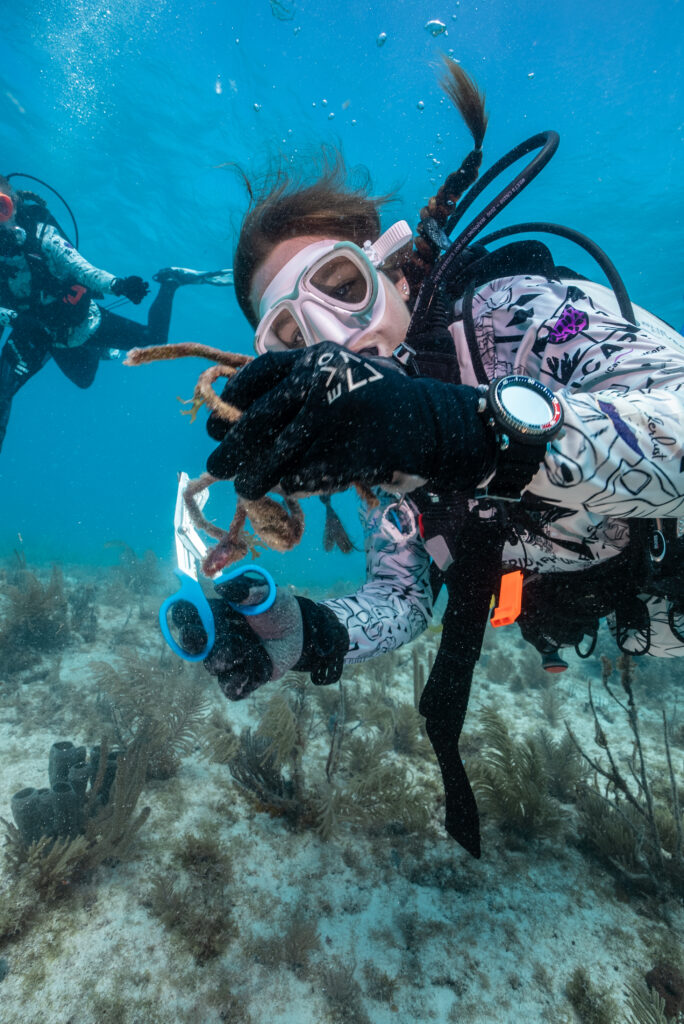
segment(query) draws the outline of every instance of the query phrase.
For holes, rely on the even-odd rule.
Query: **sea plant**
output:
[[[480,722],[483,727],[483,749],[471,772],[471,779],[481,808],[492,817],[511,842],[529,841],[533,839],[555,837],[565,822],[567,815],[550,793],[550,775],[548,765],[548,741],[542,741],[537,737],[529,737],[519,740],[513,738],[501,714],[492,706],[481,711]]]
[[[370,1020],[363,1006],[361,988],[355,977],[356,963],[352,962],[346,963],[340,958],[336,958],[321,965],[319,973],[320,989],[326,1000],[331,1021],[335,1024],[370,1024]]]
[[[93,643],[97,637],[98,617],[98,611],[95,603],[96,593],[95,584],[81,584],[69,594],[70,623],[72,631],[78,634],[85,643]]]
[[[261,809],[285,819],[295,828],[315,828],[324,839],[330,838],[341,822],[375,830],[397,822],[408,832],[424,831],[430,818],[429,801],[403,759],[392,750],[392,731],[384,732],[379,740],[375,730],[363,734],[351,735],[346,723],[345,690],[341,683],[337,711],[322,722],[311,713],[308,700],[309,685],[290,682],[280,692],[273,695],[266,706],[256,732],[247,729],[241,734],[237,753],[229,762],[231,774],[241,788]],[[309,742],[313,735],[325,735],[327,756],[316,763],[315,746]],[[363,743],[369,744],[369,753],[363,754]]]
[[[70,640],[70,623],[68,603],[62,570],[54,565],[48,583],[43,583],[35,573],[24,567],[19,567],[13,575],[14,582],[4,586],[5,609],[0,626],[0,662],[4,671],[8,674],[30,668],[45,654],[63,649]]]
[[[232,863],[225,849],[214,835],[205,829],[197,833],[186,833],[176,841],[171,850],[171,865],[153,876],[151,886],[144,900],[146,907],[171,930],[199,963],[204,963],[220,955],[237,932],[233,917],[234,899],[232,893],[233,872]]]
[[[138,555],[130,545],[122,540],[113,540],[106,543],[105,547],[118,550],[118,562],[112,569],[112,577],[130,593],[142,601],[143,597],[155,590],[159,583],[160,577],[160,571],[158,559],[152,550],[148,549],[144,551],[142,555]]]
[[[129,649],[120,654],[118,667],[103,661],[91,661],[90,668],[100,690],[99,706],[116,742],[125,746],[141,731],[147,736],[150,750],[147,769],[149,778],[167,779],[176,773],[183,757],[199,743],[199,727],[203,723],[209,704],[206,692],[190,678],[182,662],[177,662],[170,668],[160,662],[155,664],[151,659]]]
[[[618,1024],[619,1018],[618,1008],[615,1001],[606,989],[600,988],[593,983],[587,969],[579,965],[574,971],[566,985],[566,994],[576,1013],[581,1024]]]
[[[369,960],[363,964],[362,971],[366,985],[366,996],[375,1001],[393,1004],[399,984],[399,979],[389,975],[373,961]]]
[[[308,973],[312,958],[320,949],[320,937],[317,924],[309,908],[301,903],[291,907],[287,907],[282,917],[268,935],[254,935],[248,945],[248,954],[250,959],[270,969],[284,966],[303,979]]]
[[[671,1024],[673,1018],[665,1014],[665,999],[659,995],[657,991],[641,981],[639,983],[629,984],[626,990],[629,1015],[626,1019],[625,1024]]]
[[[609,697],[625,716],[632,736],[633,746],[627,762],[629,771],[626,776],[618,765],[618,758],[599,719],[590,682],[588,688],[588,701],[594,721],[596,745],[602,750],[605,760],[599,755],[591,755],[585,751],[569,725],[567,729],[577,749],[593,771],[592,782],[582,787],[579,803],[583,835],[590,848],[613,867],[624,880],[650,892],[681,897],[684,892],[684,824],[669,735],[669,727],[666,712],[662,711],[662,731],[664,760],[667,767],[667,784],[655,784],[653,769],[649,770],[640,729],[638,709],[634,696],[632,659],[623,654],[618,660],[619,681],[624,697],[620,697],[611,680],[615,668],[608,658],[602,657],[602,684]]]
[[[221,891],[215,891],[191,879],[184,885],[171,879],[166,872],[159,872],[151,878],[151,886],[143,903],[168,929],[174,933],[198,963],[205,963],[222,954],[237,931],[232,915],[234,902]]]
[[[237,755],[239,746],[239,738],[235,732],[230,721],[222,710],[215,708],[205,721],[204,736],[202,743],[203,753],[212,761],[219,764],[228,764]]]
[[[435,659],[435,653],[433,648],[428,648],[426,661],[423,659],[421,645],[414,643],[412,651],[413,695],[413,706],[418,709],[420,700]]]

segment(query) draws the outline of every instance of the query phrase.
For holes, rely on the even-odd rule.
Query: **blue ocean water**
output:
[[[122,862],[56,875],[59,884],[32,904],[12,854],[5,822],[0,870],[0,1019],[4,1022],[263,1022],[318,1024],[323,1021],[520,1023],[571,1020],[568,984],[583,969],[620,999],[662,953],[681,960],[682,900],[659,903],[611,875],[611,864],[583,848],[571,791],[553,797],[571,815],[552,845],[535,833],[510,837],[492,809],[485,809],[486,850],[479,863],[445,837],[437,763],[419,740],[413,707],[439,644],[439,625],[394,655],[345,670],[344,687],[306,687],[295,691],[289,679],[237,704],[225,702],[213,678],[163,651],[154,615],[163,590],[172,591],[172,531],[177,471],[198,475],[212,446],[202,423],[180,415],[205,362],[188,360],[134,368],[103,362],[92,387],[81,392],[50,362],[17,396],[0,462],[0,628],[12,607],[12,550],[21,551],[46,582],[51,561],[65,563],[73,631],[66,647],[57,635],[0,637],[1,817],[9,821],[12,795],[43,783],[54,740],[127,742],[167,717],[171,736],[185,688],[201,700],[169,763],[148,774],[137,812],[153,811]],[[397,191],[385,223],[403,216],[414,225],[420,207],[469,150],[471,139],[436,83],[441,52],[457,58],[487,93],[490,114],[484,168],[525,138],[550,127],[561,133],[560,151],[543,173],[497,220],[496,227],[528,219],[564,222],[595,239],[617,263],[633,299],[680,328],[683,324],[684,0],[580,0],[543,5],[509,0],[342,0],[111,0],[35,0],[28,5],[2,3],[0,41],[0,173],[20,171],[43,178],[60,191],[76,213],[83,256],[115,274],[146,277],[168,264],[212,269],[229,265],[247,197],[234,163],[255,175],[276,157],[302,164],[323,142],[341,146],[349,164],[369,167],[377,193]],[[521,744],[550,728],[560,746],[568,720],[586,750],[608,742],[631,787],[634,733],[600,686],[600,655],[617,653],[605,633],[589,661],[571,656],[567,676],[545,677],[535,652],[512,633],[488,628],[485,652],[478,666],[461,751],[471,777],[482,763],[486,716],[496,712],[519,740],[508,762],[512,794],[528,750]],[[305,813],[296,828],[278,806],[242,794],[228,766],[230,741],[267,718],[270,696],[298,705],[296,759],[308,740]],[[648,763],[658,801],[670,783],[663,751],[661,705],[666,701],[677,780],[681,777],[684,729],[678,716],[679,666],[642,658],[634,672]],[[321,505],[309,500],[304,542],[287,556],[266,552],[261,559],[281,583],[341,594],[362,580],[362,555],[323,554]],[[192,340],[251,354],[252,335],[229,288],[186,287],[176,295],[170,341]],[[82,584],[118,558],[117,540],[162,558],[164,573],[147,595],[106,570],[94,591]],[[318,798],[343,793],[365,804],[363,828],[350,815],[334,838],[324,838]],[[209,515],[227,526],[236,501],[229,484],[213,487]],[[554,239],[554,256],[592,278],[597,272],[586,253]],[[349,493],[333,500],[358,545],[357,498]],[[318,930],[301,952],[295,946],[303,909]],[[397,818],[390,798],[374,813],[381,788],[415,814]],[[116,310],[142,322],[148,307],[125,304]],[[66,229],[70,221],[57,200],[44,193]],[[183,946],[185,916],[200,937]],[[354,776],[381,781],[353,791]],[[445,31],[434,37],[424,26],[441,20]],[[210,859],[212,841],[230,863]]]
[[[544,173],[499,219],[497,226],[531,217],[564,222],[594,237],[617,263],[634,299],[679,327],[684,319],[684,276],[682,272],[684,101],[682,82],[684,7],[676,0],[649,5],[614,0],[537,5],[506,2],[401,2],[262,0],[250,4],[165,0],[38,0],[27,10],[5,4],[0,45],[1,171],[22,171],[45,178],[67,198],[78,218],[81,251],[92,263],[119,275],[150,275],[168,263],[210,268],[228,265],[247,196],[230,162],[255,172],[280,153],[297,160],[324,141],[341,144],[349,163],[368,166],[377,191],[399,190],[393,213],[415,223],[419,207],[468,151],[470,139],[438,88],[435,66],[443,50],[460,60],[486,91],[491,118],[485,151],[485,167],[522,138],[552,126],[562,134],[559,153]],[[105,542],[121,538],[134,548],[169,555],[177,469],[199,472],[211,447],[201,424],[181,416],[178,396],[188,398],[203,363],[194,360],[130,370],[117,363],[102,364],[92,388],[79,392],[51,363],[17,396],[0,464],[0,558],[22,542],[30,562],[58,560],[97,565],[112,559]],[[171,341],[194,340],[249,353],[252,339],[230,289],[185,288],[176,295]],[[322,513],[314,502],[303,546],[288,556],[267,556],[279,579],[322,586],[360,573],[360,558],[319,560]],[[593,276],[589,258],[554,242],[556,257]],[[233,499],[228,485],[211,499],[216,519],[230,519]],[[429,19],[441,19],[447,30],[436,39],[424,27]],[[356,503],[346,496],[337,502],[353,525]],[[142,320],[146,309],[129,306],[120,312]],[[63,210],[50,198],[56,215],[64,222]]]

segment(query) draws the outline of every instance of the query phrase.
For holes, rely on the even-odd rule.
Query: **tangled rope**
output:
[[[186,486],[183,497],[193,524],[218,542],[208,551],[201,565],[202,572],[211,578],[229,565],[246,557],[249,551],[256,558],[259,541],[273,550],[282,552],[290,550],[300,542],[304,531],[304,515],[298,500],[284,495],[282,504],[267,496],[252,501],[239,497],[235,514],[228,530],[219,527],[205,517],[197,500],[198,495],[217,482],[217,478],[205,472]],[[188,414],[194,419],[200,407],[204,405],[220,418],[233,424],[243,415],[238,408],[222,400],[215,392],[214,385],[219,378],[230,378],[253,357],[228,352],[198,343],[186,343],[131,349],[124,365],[137,366],[161,360],[168,360],[191,356],[209,359],[216,364],[201,373],[196,383]],[[354,484],[359,495],[371,508],[379,503],[370,489],[361,484]],[[244,528],[248,518],[255,534],[247,533]]]

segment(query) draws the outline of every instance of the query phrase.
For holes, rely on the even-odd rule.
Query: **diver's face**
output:
[[[356,352],[389,357],[405,337],[410,320],[407,304],[409,293],[408,284],[402,274],[395,283],[385,274],[378,270],[378,290],[382,291],[379,300],[382,304],[382,315],[374,316],[368,329],[349,329],[347,341],[343,325],[336,323],[335,340]],[[250,291],[250,304],[258,313],[263,296],[276,276],[305,248],[326,241],[325,237],[307,235],[285,240],[276,245],[254,273]],[[284,348],[304,347],[306,341],[290,327],[280,331]]]

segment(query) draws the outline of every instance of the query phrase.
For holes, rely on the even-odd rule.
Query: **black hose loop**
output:
[[[468,191],[449,218],[446,225],[446,232],[450,233],[472,203],[492,181],[512,164],[534,150],[541,150],[519,173],[479,214],[454,241],[435,266],[428,278],[423,282],[414,307],[412,321],[423,322],[433,303],[436,294],[449,274],[452,265],[464,250],[492,219],[514,199],[540,172],[556,152],[560,139],[557,132],[550,130],[538,134],[521,143],[497,161]]]
[[[37,182],[52,191],[62,203],[70,215],[74,229],[74,240],[73,242],[74,248],[78,249],[79,241],[79,235],[78,226],[75,217],[71,208],[62,195],[51,185],[38,177],[22,172],[13,172],[5,176],[9,180],[15,177],[26,178]],[[62,231],[65,236],[67,235]]]
[[[637,326],[634,311],[625,285],[616,267],[602,249],[588,237],[573,229],[550,222],[528,222],[500,229],[480,239],[480,244],[485,246],[510,235],[522,233],[550,233],[568,239],[583,248],[593,257],[607,278],[614,293],[622,316],[632,326]]]

